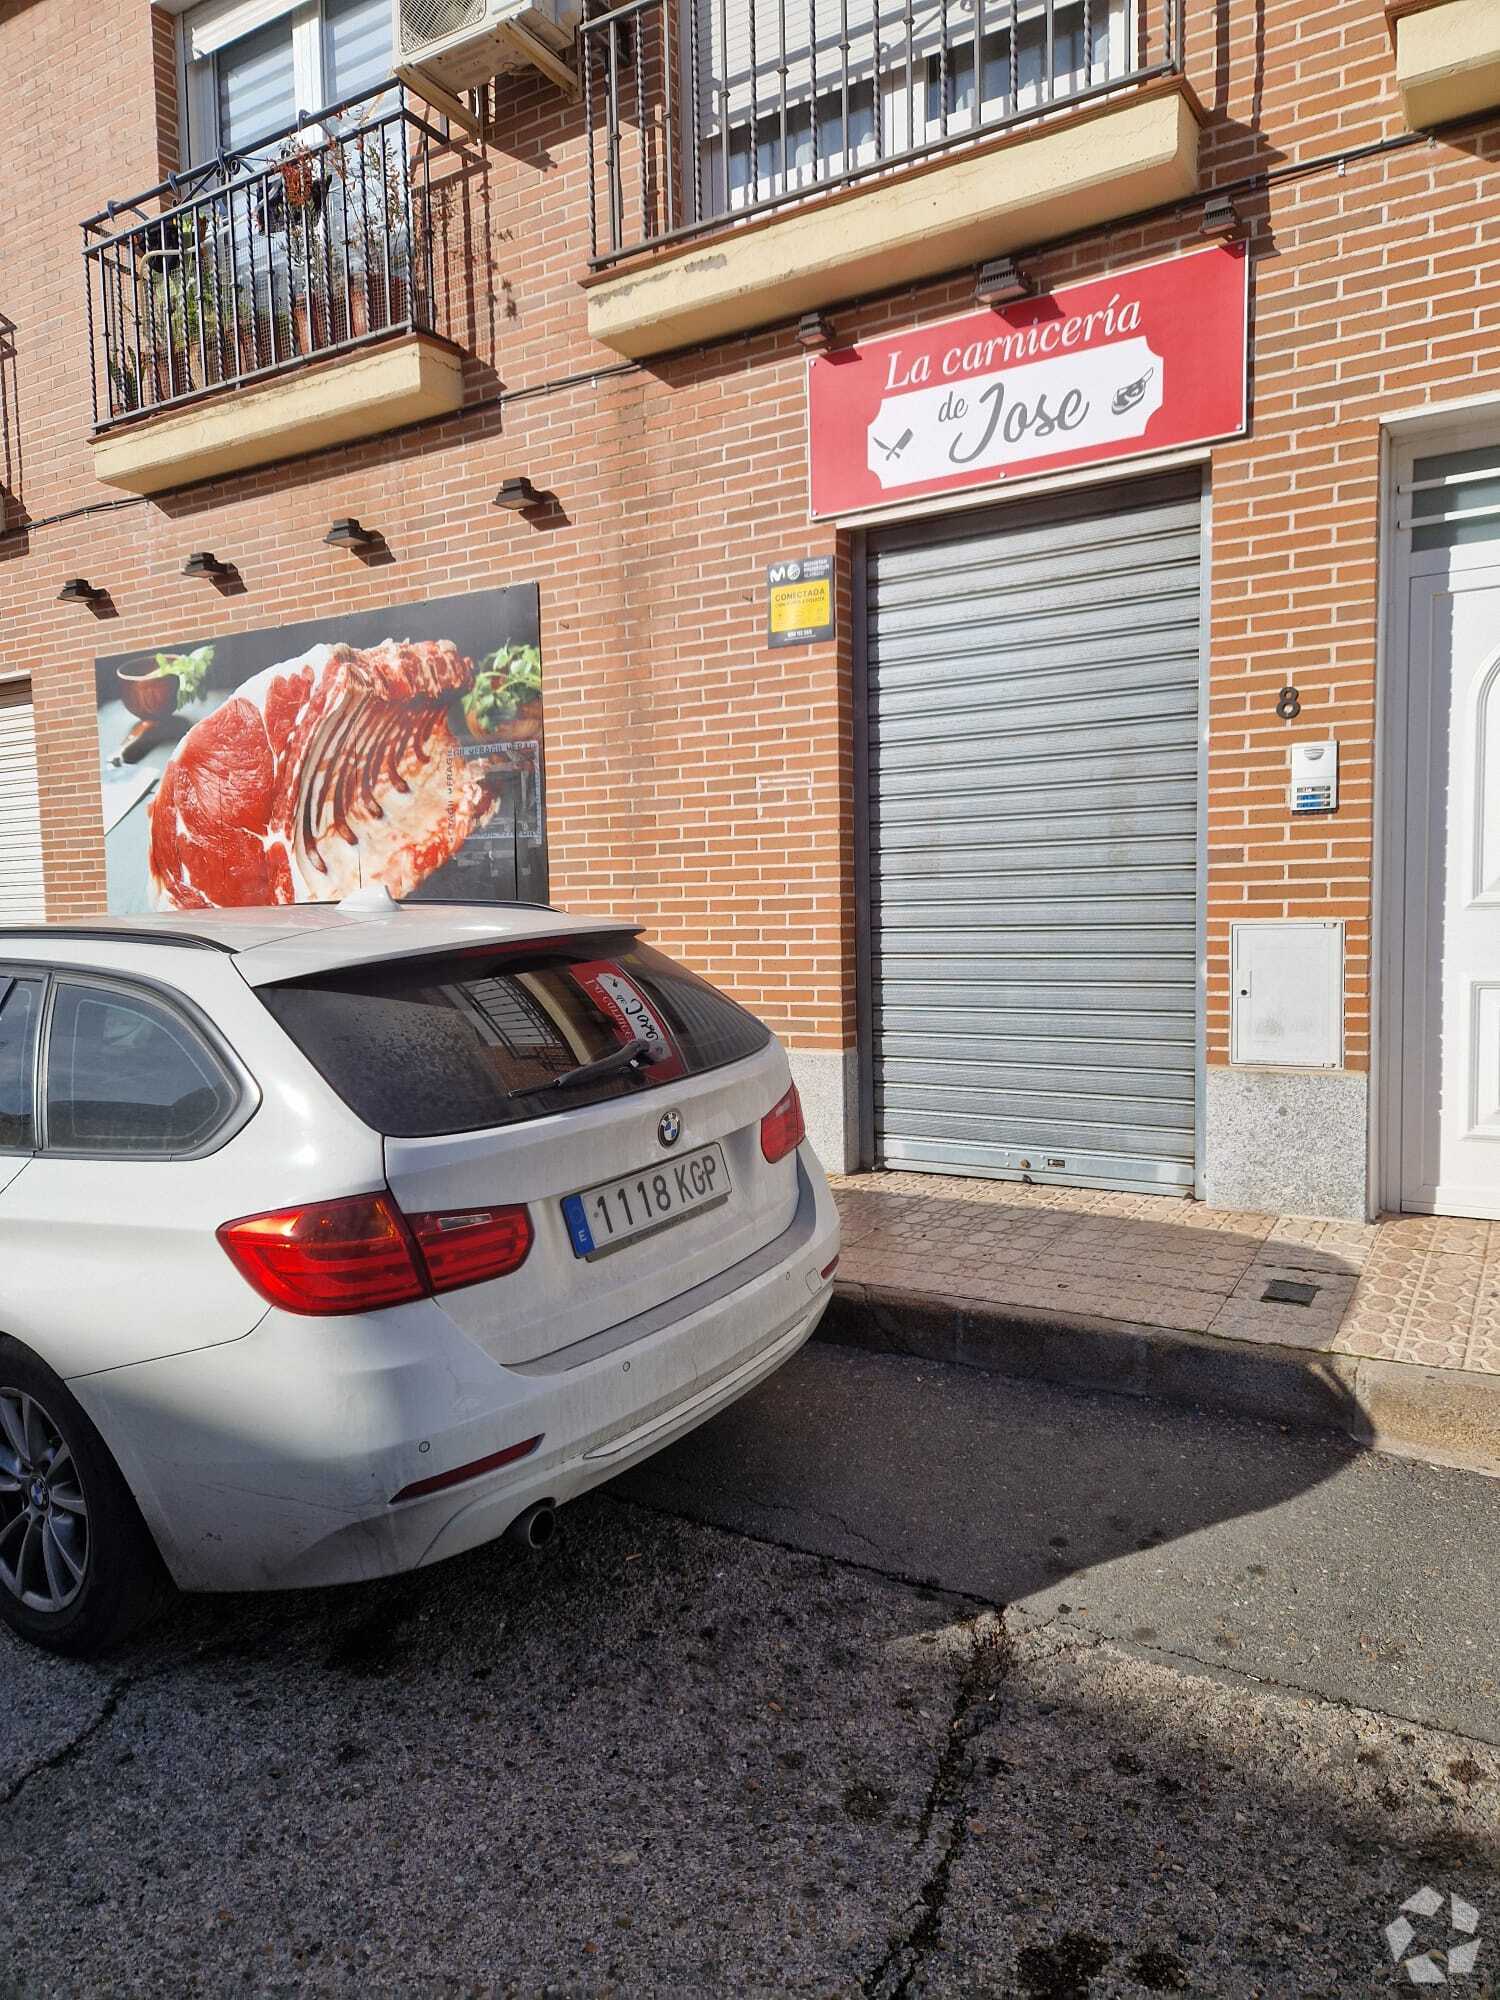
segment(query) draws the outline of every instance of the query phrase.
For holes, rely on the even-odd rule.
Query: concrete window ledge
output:
[[[1394,0],[1387,10],[1395,47],[1396,77],[1407,122],[1414,129],[1429,128],[1500,104],[1500,0]]]
[[[422,335],[410,335],[246,387],[231,388],[184,408],[138,419],[93,441],[94,473],[101,482],[135,493],[151,493],[377,434],[415,420],[455,412],[462,404],[462,357],[447,343]]]
[[[657,354],[933,275],[1190,195],[1197,189],[1199,117],[1191,92],[1180,79],[1169,78],[1103,102],[762,218],[722,230],[586,280],[591,337],[631,359]]]

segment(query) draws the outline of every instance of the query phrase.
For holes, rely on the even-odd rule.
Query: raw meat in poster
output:
[[[362,886],[381,885],[399,900],[410,896],[546,900],[542,789],[543,713],[537,588],[524,585],[99,659],[100,766],[111,909],[126,911],[338,900]]]
[[[360,886],[379,884],[401,899],[452,858],[498,803],[477,774],[468,773],[447,718],[447,699],[471,691],[474,668],[448,641],[389,642],[364,652],[344,645],[315,647],[302,661],[269,668],[243,684],[231,699],[193,727],[171,756],[151,807],[149,862],[153,900],[161,908],[337,900]]]

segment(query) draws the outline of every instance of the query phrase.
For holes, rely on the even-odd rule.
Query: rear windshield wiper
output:
[[[650,1065],[660,1059],[661,1053],[657,1046],[644,1038],[636,1038],[604,1057],[561,1073],[542,1084],[508,1091],[509,1099],[533,1096],[548,1091],[570,1089],[612,1077],[623,1072],[639,1075]]]

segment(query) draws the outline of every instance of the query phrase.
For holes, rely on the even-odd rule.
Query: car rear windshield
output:
[[[257,989],[274,1017],[350,1108],[368,1125],[388,1136],[421,1137],[511,1124],[615,1099],[726,1065],[761,1050],[771,1038],[763,1025],[701,978],[630,937],[614,934],[556,946],[491,949],[360,966]],[[575,1073],[634,1044],[646,1043],[651,1059],[634,1068],[582,1079]]]

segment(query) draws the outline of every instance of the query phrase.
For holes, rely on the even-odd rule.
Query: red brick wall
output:
[[[839,1047],[854,1036],[848,541],[806,523],[802,354],[785,328],[634,368],[588,343],[581,289],[588,220],[577,109],[538,79],[499,87],[496,142],[442,166],[442,320],[471,352],[467,415],[149,503],[126,503],[91,480],[79,218],[155,180],[176,136],[155,105],[170,75],[159,22],[140,0],[101,0],[84,15],[61,0],[0,1],[0,63],[16,109],[0,130],[0,183],[10,191],[0,311],[15,321],[28,532],[0,543],[0,666],[33,673],[39,725],[49,906],[60,915],[96,908],[104,893],[95,790],[92,658],[98,652],[536,577],[541,585],[553,886],[559,901],[648,916],[656,931],[806,1046]],[[1214,451],[1210,903],[1210,1060],[1226,1057],[1226,927],[1235,915],[1342,915],[1349,921],[1349,1063],[1367,1062],[1379,415],[1402,406],[1485,391],[1500,361],[1500,253],[1490,247],[1500,122],[1337,165],[1319,160],[1400,135],[1388,35],[1378,0],[1233,0],[1225,7],[1189,6],[1190,77],[1206,109],[1205,185],[1272,177],[1237,196],[1255,246],[1253,435]],[[840,644],[772,653],[764,646],[764,564],[779,554],[837,551],[843,560]],[[1030,255],[1044,284],[1097,273],[1198,242],[1196,208]],[[1334,821],[1290,824],[1284,808],[1288,741],[1331,733],[1342,740],[1342,808]],[[862,337],[966,307],[973,274],[834,312],[841,336]],[[384,531],[395,562],[371,569],[321,543],[329,520],[348,512]],[[501,477],[518,472],[555,492],[559,506],[539,526],[489,505]],[[227,600],[178,574],[184,554],[202,546],[239,566],[247,590]],[[110,589],[114,617],[54,603],[61,580],[78,573]],[[1275,717],[1275,692],[1290,678],[1303,692],[1296,726]]]

